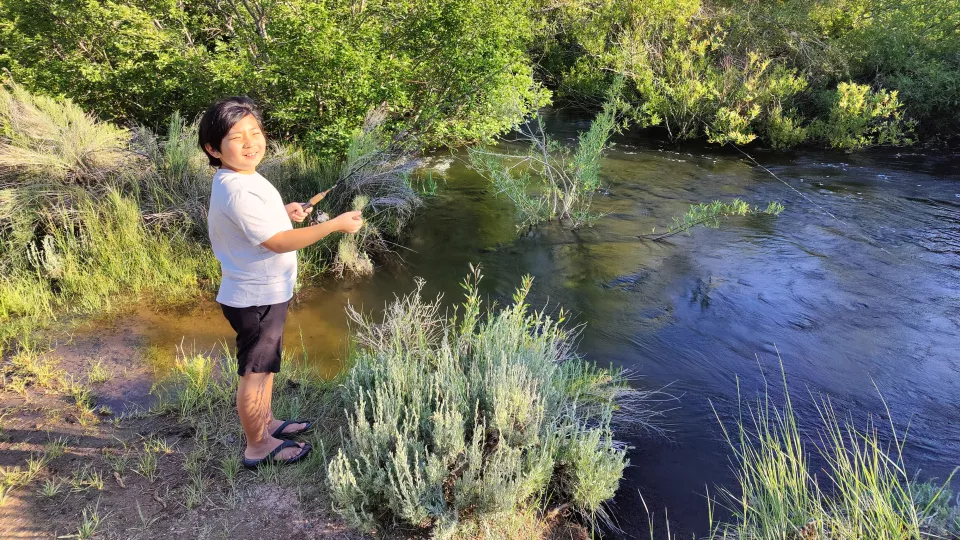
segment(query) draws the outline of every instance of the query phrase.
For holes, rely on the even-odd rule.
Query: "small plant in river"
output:
[[[104,484],[102,474],[90,464],[87,464],[74,471],[72,482],[72,491],[77,492],[82,492],[91,489],[95,489],[99,491],[103,490]]]
[[[55,478],[45,479],[38,490],[39,495],[46,498],[53,498],[61,492],[66,482],[60,478],[54,477]]]
[[[76,538],[78,540],[88,540],[94,538],[101,526],[103,519],[107,516],[101,516],[99,509],[99,501],[96,507],[91,508],[89,507],[82,509],[81,522],[76,533],[68,537]]]
[[[518,139],[530,145],[525,155],[500,154],[481,148],[469,148],[470,165],[480,174],[491,181],[499,193],[506,195],[516,207],[519,219],[518,229],[532,227],[544,221],[560,220],[575,229],[589,224],[597,217],[589,212],[593,197],[600,186],[600,160],[609,143],[610,136],[622,128],[619,118],[623,80],[618,78],[608,92],[608,98],[602,110],[593,121],[588,131],[580,134],[578,147],[575,151],[548,137],[544,131],[542,120],[539,115],[518,128]]]
[[[136,464],[133,469],[136,473],[145,478],[148,482],[152,483],[157,479],[158,471],[158,461],[157,454],[145,444],[142,452],[139,456]]]
[[[108,381],[112,378],[112,375],[103,365],[102,359],[96,362],[89,370],[87,374],[87,379],[90,384],[99,384]]]

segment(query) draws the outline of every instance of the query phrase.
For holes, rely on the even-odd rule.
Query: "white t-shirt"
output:
[[[221,263],[222,280],[216,301],[231,307],[244,307],[270,305],[290,300],[295,285],[297,264],[295,252],[277,254],[259,245],[277,233],[293,228],[279,193],[273,185],[258,173],[244,174],[220,167],[213,178],[208,219],[208,230],[214,254]]]

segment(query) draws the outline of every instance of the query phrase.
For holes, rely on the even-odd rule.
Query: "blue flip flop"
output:
[[[312,422],[304,420],[289,420],[283,422],[271,435],[272,437],[285,439],[297,436],[309,430],[312,426]],[[283,430],[291,424],[306,424],[305,427],[293,432],[284,433]]]
[[[301,450],[297,455],[287,459],[274,459],[283,449],[292,447],[299,448],[298,444],[294,441],[290,440],[285,440],[263,458],[259,459],[254,459],[242,458],[242,464],[249,469],[254,469],[266,464],[271,463],[286,465],[295,463],[303,459],[312,451],[312,447],[309,443],[305,443]]]

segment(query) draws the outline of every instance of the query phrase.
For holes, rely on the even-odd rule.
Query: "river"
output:
[[[835,408],[862,424],[870,413],[888,433],[881,394],[900,429],[910,424],[905,456],[908,467],[922,479],[947,477],[960,460],[960,180],[958,159],[895,149],[848,154],[805,150],[788,154],[751,149],[751,154],[781,180],[751,163],[734,149],[672,144],[642,133],[617,137],[601,168],[606,192],[594,198],[594,210],[607,214],[591,228],[571,233],[549,225],[529,235],[515,232],[510,204],[496,197],[490,185],[465,166],[463,152],[433,154],[427,163],[440,187],[417,220],[406,246],[398,251],[404,262],[379,269],[371,279],[326,282],[302,294],[287,323],[287,348],[304,349],[329,375],[340,369],[346,328],[343,306],[348,301],[370,312],[412,289],[415,276],[426,278],[426,291],[456,301],[469,263],[480,264],[484,275],[481,290],[504,303],[525,273],[535,276],[532,303],[569,309],[574,323],[585,323],[578,349],[587,359],[630,369],[640,389],[662,389],[675,398],[662,402],[664,434],[628,433],[630,465],[611,510],[626,535],[647,537],[643,497],[662,534],[664,509],[668,510],[672,531],[684,537],[707,530],[706,494],[735,481],[714,409],[724,423],[736,418],[738,383],[742,396],[755,397],[769,379],[773,395],[779,399],[781,360],[803,426],[817,427],[812,396],[829,396]],[[190,349],[207,350],[231,333],[215,306],[205,304],[189,315],[141,313],[148,341],[162,351],[171,351],[183,341]],[[693,203],[736,197],[757,205],[779,200],[787,209],[780,215],[731,219],[717,229],[700,228],[658,243],[637,236],[667,226]],[[558,139],[572,141],[589,123],[554,114],[548,129]]]

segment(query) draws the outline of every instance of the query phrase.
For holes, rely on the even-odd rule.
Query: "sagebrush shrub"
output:
[[[527,277],[515,293],[512,305],[482,313],[478,290],[479,272],[464,281],[466,299],[451,317],[441,313],[440,303],[423,301],[421,280],[416,291],[390,304],[380,325],[350,309],[358,348],[354,365],[344,385],[347,421],[342,448],[328,466],[328,480],[336,510],[354,525],[368,530],[389,522],[432,529],[433,536],[447,536],[464,520],[483,520],[532,506],[543,507],[567,504],[589,518],[605,516],[602,504],[614,495],[627,462],[624,446],[614,441],[610,421],[617,403],[635,396],[619,370],[599,368],[582,360],[573,349],[573,334],[562,327],[561,320],[530,309],[525,300],[533,279]]]

